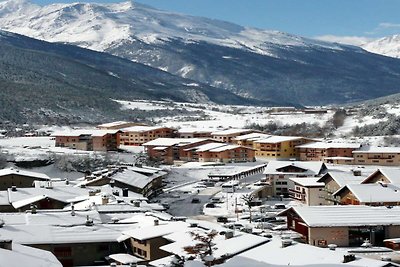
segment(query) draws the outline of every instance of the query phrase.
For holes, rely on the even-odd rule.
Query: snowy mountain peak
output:
[[[400,34],[395,35],[382,38],[379,39],[368,43],[362,46],[364,49],[373,53],[380,54],[392,57],[399,58],[400,58]]]
[[[32,37],[48,41],[66,42],[71,43],[95,50],[103,51],[125,42],[131,42],[137,40],[147,43],[154,43],[177,39],[187,42],[198,42],[202,41],[224,46],[238,48],[265,55],[274,56],[273,45],[286,46],[298,46],[305,47],[316,46],[331,49],[342,50],[340,45],[313,40],[278,32],[243,27],[232,23],[216,20],[173,13],[159,10],[130,1],[111,4],[81,3],[63,4],[53,4],[41,7],[31,4],[25,0],[9,0],[0,4],[0,25],[2,29],[26,35]]]

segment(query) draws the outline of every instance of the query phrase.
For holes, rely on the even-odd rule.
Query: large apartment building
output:
[[[75,130],[71,131],[51,134],[55,138],[55,147],[66,147],[79,150],[94,151],[114,151],[118,149],[119,143],[119,130]]]
[[[372,165],[393,166],[400,166],[400,147],[379,147],[365,146],[358,150],[353,151],[354,164],[367,165]]]
[[[321,142],[312,142],[314,143],[309,143],[297,146],[299,153],[301,161],[325,161],[331,163],[328,161],[339,158],[345,159],[347,158],[352,163],[353,151],[360,148],[360,144],[350,143]]]
[[[300,159],[300,154],[297,146],[308,143],[314,140],[302,137],[284,136],[271,136],[264,139],[259,139],[253,142],[253,146],[256,150],[256,156],[271,159],[283,160],[294,159]]]
[[[120,139],[120,145],[140,146],[147,142],[154,140],[158,138],[171,138],[175,136],[176,130],[171,128],[166,127],[150,126],[134,126],[122,129],[121,128]]]

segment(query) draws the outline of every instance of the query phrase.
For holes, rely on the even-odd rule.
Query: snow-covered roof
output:
[[[248,129],[228,129],[226,130],[216,131],[211,133],[211,135],[233,135],[245,133],[256,132],[256,130]]]
[[[150,226],[140,227],[132,230],[124,231],[123,234],[139,240],[146,240],[150,239],[167,235],[181,230],[186,228],[190,225],[184,222],[178,221],[165,222],[161,221],[160,220],[159,225],[155,226],[156,225]]]
[[[305,148],[324,149],[337,148],[352,149],[356,149],[360,147],[360,144],[352,143],[348,143],[330,142],[312,142],[314,143],[310,143],[297,146],[297,148]]]
[[[110,258],[116,261],[117,262],[124,264],[136,263],[144,261],[143,259],[139,258],[129,254],[123,253],[117,253],[119,254],[114,254],[107,256]]]
[[[12,243],[12,250],[4,249],[0,249],[1,266],[13,267],[28,266],[35,266],[58,267],[62,267],[62,265],[57,259],[51,252],[31,247],[22,245],[16,243]]]
[[[232,256],[254,247],[262,244],[268,242],[268,239],[255,235],[243,233],[238,233],[231,238],[226,239],[224,235],[217,236],[213,241],[216,249],[213,255],[216,259]],[[160,248],[165,251],[178,255],[188,257],[186,256],[190,256],[183,248],[187,246],[192,246],[199,242],[193,240],[190,232],[199,232],[205,234],[208,232],[203,230],[199,228],[188,228],[184,231],[176,232],[163,237],[169,240],[174,242],[160,247]],[[223,231],[226,232],[227,228]]]
[[[335,206],[311,206],[295,207],[289,208],[296,212],[308,226],[313,227],[355,226],[366,226],[389,225],[400,225],[400,207],[396,206],[389,208],[383,206],[375,207],[360,205],[347,205],[339,206],[333,205]],[[289,212],[286,210],[281,213]]]
[[[351,191],[354,195],[361,203],[382,202],[400,202],[400,185],[390,184],[372,183],[374,184],[349,184],[343,187],[333,194],[334,196],[338,196],[347,189]]]
[[[263,139],[256,140],[253,142],[262,143],[274,143],[272,144],[278,143],[290,141],[293,141],[298,140],[303,138],[304,137],[286,136],[270,136],[270,137]]]
[[[279,169],[291,166],[306,170],[305,172],[302,172],[302,174],[307,175],[315,175],[319,174],[324,167],[324,163],[320,161],[270,161],[266,167],[263,173],[264,174],[283,174],[285,173],[277,170]],[[286,173],[289,174],[294,174],[292,173]]]
[[[123,132],[138,132],[142,133],[143,132],[154,131],[160,129],[167,128],[163,126],[130,126],[132,127],[127,127],[120,130]]]
[[[317,181],[322,182],[328,177],[330,177],[341,187],[342,187],[348,184],[360,184],[368,175],[362,172],[360,176],[354,176],[353,172],[349,171],[330,171],[323,176]]]
[[[203,129],[203,130],[196,128],[182,128],[178,130],[178,133],[206,133],[210,133],[211,135],[212,130],[210,129]]]
[[[163,146],[167,147],[176,145],[181,146],[193,144],[203,141],[207,140],[211,140],[210,139],[204,138],[157,138],[157,139],[144,143],[143,146],[159,146],[157,147]]]
[[[220,147],[214,148],[209,150],[209,152],[221,152],[234,149],[239,148],[242,146],[234,145],[225,145]]]
[[[18,225],[60,225],[64,226],[81,225],[85,224],[86,219],[88,215],[96,224],[103,222],[102,221],[98,212],[93,210],[87,211],[76,211],[73,217],[70,211],[54,210],[39,210],[33,214],[28,212],[26,213],[1,213],[0,217],[5,223],[5,225],[9,225],[13,226]]]
[[[400,153],[400,147],[388,147],[368,146],[364,146],[359,149],[352,152],[353,153],[391,153]]]
[[[12,168],[6,168],[0,170],[0,178],[1,176],[10,175],[20,175],[24,176],[31,177],[34,179],[49,180],[50,178],[46,174],[35,172],[18,169]]]
[[[70,186],[60,186],[56,187],[50,188],[45,188],[40,187],[36,188],[35,187],[29,188],[19,188],[15,191],[9,188],[8,191],[9,201],[15,208],[24,206],[34,202],[38,201],[47,197],[56,200],[67,203],[72,199],[79,196],[87,196],[90,189]]]
[[[282,241],[280,237],[276,235],[270,242],[249,250],[240,254],[221,265],[221,267],[235,267],[250,266],[254,267],[271,266],[325,266],[333,267],[342,266],[360,266],[381,267],[386,265],[387,263],[381,261],[359,257],[354,261],[344,264],[343,261],[344,255],[349,254],[345,251],[337,250],[333,251],[328,249],[295,242],[291,245],[286,247],[282,247]]]
[[[272,136],[267,134],[261,133],[252,133],[248,134],[235,137],[234,140],[238,141],[243,140],[248,140],[263,139],[271,137]]]
[[[223,143],[219,143],[214,142],[210,143],[209,143],[195,147],[188,149],[185,150],[195,150],[197,152],[201,152],[210,151],[208,150],[216,148],[220,147],[225,146],[227,145]]]
[[[98,125],[97,127],[100,128],[105,128],[114,127],[127,124],[131,122],[123,121],[116,121],[114,122],[106,123]]]
[[[8,226],[6,223],[1,229],[3,239],[11,239],[18,243],[27,245],[34,244],[60,244],[106,242],[116,242],[122,231],[123,231],[136,226],[128,224],[96,224],[91,226],[81,225],[71,226],[71,227],[48,225],[16,225]]]
[[[298,184],[305,187],[323,187],[325,184],[321,182],[316,182],[320,179],[318,178],[290,178],[290,180],[291,180],[297,184]]]
[[[109,134],[115,134],[120,130],[116,129],[109,129],[105,130],[97,129],[89,129],[85,130],[73,130],[69,131],[57,132],[53,133],[51,136],[56,137],[58,136],[75,137],[83,135],[87,135],[96,137],[100,137]]]

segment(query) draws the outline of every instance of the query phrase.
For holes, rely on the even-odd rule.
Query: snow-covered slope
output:
[[[361,46],[361,47],[370,52],[387,56],[391,57],[400,58],[400,34],[396,35],[395,35],[382,38],[379,39],[365,44]]]
[[[129,1],[115,4],[78,3],[66,4],[53,4],[43,7],[32,4],[25,0],[7,0],[0,3],[0,26],[3,30],[7,30],[42,40],[74,43],[87,48],[102,51],[108,48],[116,46],[123,40],[130,41],[137,39],[147,43],[156,43],[168,40],[172,38],[182,39],[186,42],[202,41],[225,46],[245,49],[267,55],[273,55],[270,49],[271,45],[292,46],[318,46],[335,49],[342,49],[338,45],[330,43],[304,38],[275,31],[270,31],[244,27],[226,22],[204,18],[184,15],[162,11],[140,4]]]

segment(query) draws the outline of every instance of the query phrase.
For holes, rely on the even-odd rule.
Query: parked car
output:
[[[200,203],[200,199],[198,198],[193,198],[191,201],[191,203]]]
[[[228,222],[228,218],[223,216],[219,216],[221,217],[217,217],[217,222],[223,223],[227,223]]]
[[[286,205],[282,203],[277,203],[272,207],[275,209],[286,209]]]
[[[208,203],[204,206],[207,208],[215,208],[216,207],[214,203]]]

